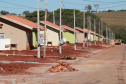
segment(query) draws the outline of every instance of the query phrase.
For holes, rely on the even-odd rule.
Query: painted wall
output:
[[[94,41],[96,37],[96,41],[98,41],[98,36],[97,35],[93,35],[93,39]]]
[[[37,41],[36,34],[37,36],[37,31],[32,31],[32,36],[33,40],[32,38],[33,43],[33,47],[37,47]]]
[[[63,38],[66,38],[66,41],[69,41],[69,43],[74,43],[74,33],[70,31],[66,32],[63,32]]]
[[[46,35],[47,39],[47,42],[50,41],[52,42],[52,46],[58,46],[59,44],[59,31],[48,26],[47,27],[46,33],[47,37]],[[44,35],[44,31],[39,32]]]
[[[92,42],[94,37],[92,36],[94,35],[89,32],[88,36],[88,40],[92,39],[91,40]]]
[[[77,31],[76,36],[78,43],[83,43],[84,37],[83,33],[78,32]]]
[[[0,50],[10,50],[10,45],[8,44],[11,44],[11,40],[9,39],[0,39]]]
[[[20,26],[5,20],[2,20],[0,19],[3,24],[2,29],[0,29],[0,33],[4,33],[5,35],[5,39],[11,39],[11,44],[17,44],[17,49],[20,50],[26,50],[27,44],[27,37],[26,30],[22,30],[24,29],[26,29]]]

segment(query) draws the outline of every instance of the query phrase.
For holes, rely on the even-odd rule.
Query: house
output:
[[[11,46],[9,47],[11,48],[7,50],[13,49],[12,50],[14,49],[19,50],[24,50],[31,49],[35,47],[36,47],[37,43],[37,38],[36,40],[37,34],[37,24],[26,19],[24,19],[14,15],[0,15],[0,40],[5,40],[5,43],[6,43],[6,39],[10,39],[10,43],[9,43],[5,44],[4,45],[5,48],[8,47],[7,45]],[[39,27],[41,28],[39,29],[44,30],[44,27],[42,26]],[[2,45],[1,43],[0,46]]]
[[[59,26],[48,21],[46,21],[47,29],[46,30],[47,44],[50,43],[53,45],[51,46],[58,46],[60,44],[60,26]],[[40,21],[40,23],[43,27],[45,25],[45,21]],[[63,34],[62,33],[66,31],[64,28],[61,28],[61,35]],[[44,34],[43,30],[41,33],[42,34]],[[61,37],[63,40],[63,36],[62,36]]]
[[[84,29],[77,27],[76,28],[77,31],[78,29],[79,33],[77,33],[77,37],[78,43],[82,43],[84,40],[84,34],[83,33]],[[85,27],[85,42],[87,39],[86,40],[87,36],[88,31]]]
[[[68,26],[64,25],[61,26],[67,30],[67,32],[63,32],[63,38],[66,38],[66,41],[70,43],[75,43],[74,30],[74,29]],[[78,35],[77,35],[79,32],[77,29],[76,31],[76,38]],[[78,39],[77,38],[77,40],[78,40]]]
[[[96,40],[97,42],[99,38],[99,34],[94,32],[93,33],[93,40],[95,41]]]
[[[94,32],[85,28],[85,37],[87,41],[87,37],[88,35],[88,40],[92,39],[90,40],[93,41],[94,37]],[[78,34],[78,37],[81,41],[82,43],[83,37],[82,39],[83,35],[82,37],[83,34],[82,34],[84,30],[82,28],[76,27],[76,31],[77,29],[80,33],[81,32],[82,35],[80,37]]]

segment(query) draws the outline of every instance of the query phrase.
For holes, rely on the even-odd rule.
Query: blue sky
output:
[[[114,10],[126,9],[126,1],[124,0],[62,0],[62,8],[65,8],[74,9],[74,8],[82,10],[80,11],[85,11],[87,10],[83,10],[85,6],[90,5],[91,5],[93,10],[97,10],[94,8],[94,4],[99,4],[99,6],[98,11],[109,10],[109,9]],[[37,7],[37,0],[0,0],[0,10],[5,10],[11,12],[9,13],[13,13],[22,14],[23,11],[27,10],[31,12],[35,11]],[[60,7],[60,0],[47,0],[48,4],[48,10],[51,11],[52,11],[54,7],[55,11],[57,9]],[[40,0],[40,8],[44,10],[45,8],[45,0]]]

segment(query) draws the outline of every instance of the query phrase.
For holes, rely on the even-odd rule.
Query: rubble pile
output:
[[[71,67],[68,63],[64,62],[62,62],[58,64],[55,66],[51,66],[53,67],[48,70],[49,73],[60,72],[68,72],[79,71],[76,69]]]
[[[59,56],[59,61],[60,59],[63,60],[61,59],[68,60],[75,60],[76,58],[77,57],[67,56],[61,56],[60,58]]]

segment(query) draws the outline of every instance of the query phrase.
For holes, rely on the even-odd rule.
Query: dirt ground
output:
[[[102,65],[101,61],[99,58],[103,57],[104,59],[104,56],[99,56],[100,51],[101,52],[108,51],[115,49],[117,47],[110,46],[112,47],[108,46],[110,45],[102,47],[100,46],[93,46],[86,48],[82,48],[82,44],[77,44],[77,49],[75,52],[74,48],[74,45],[72,44],[66,44],[62,46],[63,54],[59,54],[59,47],[47,47],[47,49],[46,58],[42,58],[40,59],[36,58],[37,51],[36,50],[26,51],[1,51],[0,54],[1,59],[0,60],[0,64],[3,70],[0,70],[0,84],[37,84],[85,84],[83,83],[79,83],[78,78],[77,80],[75,83],[73,82],[68,82],[76,79],[70,77],[72,77],[76,76],[79,77],[80,73],[83,73],[81,72],[85,73],[86,68],[83,67],[88,67],[87,70],[87,71],[92,73],[92,68],[94,67],[95,63],[95,62],[90,63],[90,60],[94,59],[92,60],[98,61],[94,58],[98,58],[100,61],[99,60],[99,65]],[[47,73],[47,70],[58,63],[63,61],[64,62],[71,63],[69,64],[80,71],[75,72],[55,73]],[[76,55],[77,59],[75,60],[59,60],[59,57],[63,56],[67,56],[65,55],[75,57]],[[41,54],[43,54],[43,48],[41,48]],[[81,75],[80,77],[82,78],[83,76]],[[85,83],[88,84],[92,84],[90,83]],[[97,68],[96,65],[95,68]],[[82,75],[86,76],[84,74]],[[92,66],[87,66],[90,65]],[[91,67],[91,71],[90,69]],[[68,79],[70,78],[70,80]],[[62,78],[62,82],[61,80]],[[26,56],[27,55],[29,56]],[[96,63],[97,65],[97,62]],[[73,76],[72,75],[73,73]],[[74,75],[75,74],[77,75]],[[47,81],[48,80],[50,81]]]

